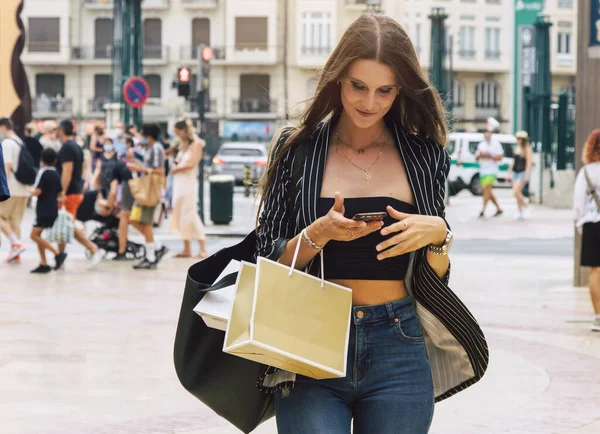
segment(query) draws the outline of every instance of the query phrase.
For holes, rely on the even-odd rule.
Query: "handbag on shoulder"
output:
[[[153,173],[151,174],[130,179],[128,183],[130,190],[136,204],[147,207],[152,207],[156,206],[160,203],[162,195],[162,191],[165,175]]]
[[[213,284],[232,259],[240,261],[252,261],[256,243],[256,234],[253,230],[241,243],[225,249],[194,265],[189,269],[175,338],[174,353],[175,370],[183,387],[219,415],[227,420],[243,432],[248,433],[255,429],[258,425],[274,416],[273,395],[260,392],[256,386],[257,381],[267,369],[268,366],[222,352],[226,332],[208,327],[199,315],[193,310],[207,292],[231,285],[231,278]]]

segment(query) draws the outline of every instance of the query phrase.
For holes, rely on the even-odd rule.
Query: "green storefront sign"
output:
[[[543,0],[515,0],[515,43],[514,52],[513,113],[513,132],[521,128],[522,124],[523,94],[523,87],[533,87],[532,76],[535,70],[535,52],[534,29],[533,24],[537,16],[543,9]]]

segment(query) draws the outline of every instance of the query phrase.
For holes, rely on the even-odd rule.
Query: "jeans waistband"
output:
[[[392,321],[396,318],[400,318],[407,315],[415,313],[414,300],[412,296],[408,295],[402,299],[377,305],[365,306],[356,306],[352,308],[353,322],[355,325],[380,322],[387,322]]]

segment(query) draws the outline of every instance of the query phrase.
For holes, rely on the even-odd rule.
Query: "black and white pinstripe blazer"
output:
[[[426,259],[426,247],[412,254],[410,267],[405,282],[407,289],[416,300],[416,310],[423,328],[433,377],[436,402],[447,398],[480,380],[485,372],[488,362],[488,350],[485,338],[476,320],[448,285],[450,270],[442,279],[433,271]],[[265,195],[264,206],[260,216],[257,237],[257,255],[276,260],[281,254],[286,241],[292,238],[318,218],[318,206],[329,143],[332,120],[323,122],[311,133],[307,143],[299,144],[305,152],[296,152],[296,145],[284,156],[277,168],[274,186]],[[403,160],[419,214],[445,218],[445,185],[450,166],[450,157],[440,145],[407,133],[399,123],[388,122],[388,126],[395,136]],[[306,269],[313,275],[319,274],[319,261],[312,261]],[[287,137],[283,132],[276,149],[284,143]],[[300,176],[293,177],[293,168],[300,167]],[[279,381],[291,381],[295,378],[282,376]]]

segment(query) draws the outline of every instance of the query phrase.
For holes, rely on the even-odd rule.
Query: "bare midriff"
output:
[[[383,304],[405,298],[408,294],[403,281],[393,280],[355,280],[333,279],[330,282],[352,289],[353,293],[352,297],[354,306],[366,306]]]

